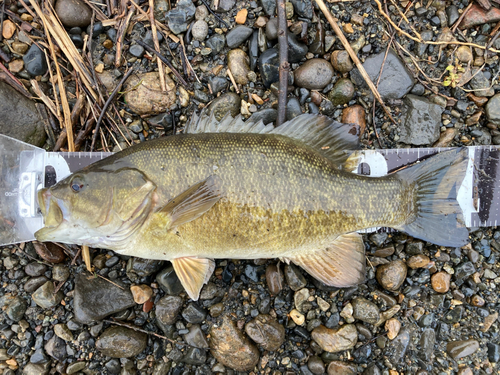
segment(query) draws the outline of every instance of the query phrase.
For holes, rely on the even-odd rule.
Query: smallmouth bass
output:
[[[170,261],[190,297],[195,301],[214,270],[214,259],[223,258],[238,259],[279,258],[296,264],[327,285],[345,287],[361,283],[365,277],[364,244],[358,230],[379,226],[396,228],[414,237],[445,246],[464,246],[468,240],[468,232],[463,223],[461,209],[456,200],[457,191],[464,177],[468,160],[465,151],[459,149],[445,152],[393,174],[378,178],[356,175],[348,171],[352,159],[346,151],[358,148],[358,131],[355,125],[337,123],[323,116],[301,115],[277,128],[226,117],[219,123],[211,116],[193,119],[182,135],[171,136],[138,144],[91,165],[39,193],[39,202],[46,226],[34,234],[38,240],[60,242],[109,249],[125,255]]]

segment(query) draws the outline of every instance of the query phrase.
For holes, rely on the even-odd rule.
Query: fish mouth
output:
[[[64,220],[63,212],[57,201],[57,199],[52,196],[50,190],[45,188],[38,191],[38,201],[40,208],[44,221],[44,227],[39,230],[35,233],[36,240],[45,241],[52,239],[51,233],[53,233],[56,229],[60,227]]]

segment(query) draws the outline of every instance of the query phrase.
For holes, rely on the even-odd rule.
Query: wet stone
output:
[[[195,324],[190,327],[188,333],[184,335],[184,339],[186,343],[197,348],[204,349],[208,348],[209,346],[204,334],[199,325]]]
[[[41,286],[47,282],[49,280],[44,276],[39,276],[41,277],[32,278],[27,281],[24,285],[24,290],[29,293],[31,293],[38,289]]]
[[[278,18],[272,18],[267,22],[266,27],[266,36],[269,41],[276,40],[278,37]]]
[[[428,265],[430,261],[430,259],[428,256],[421,254],[417,255],[415,255],[411,257],[407,260],[407,264],[409,268],[414,269],[418,268],[422,268]]]
[[[224,317],[222,323],[217,325],[213,325],[210,332],[210,346],[212,355],[221,363],[226,366],[237,371],[250,371],[257,365],[260,355],[258,350],[241,332],[230,318]]]
[[[289,121],[298,116],[302,114],[302,110],[300,104],[300,102],[298,98],[293,97],[288,99],[287,103],[286,112],[286,117],[287,121]]]
[[[426,145],[434,143],[438,140],[440,135],[441,117],[443,109],[438,105],[432,103],[425,98],[416,96],[410,94],[405,98],[402,113],[403,122],[400,131],[400,141],[404,143],[416,145]]]
[[[152,296],[153,292],[150,286],[142,284],[143,285],[135,285],[130,287],[131,292],[133,296],[135,303],[139,304],[143,304],[149,300]]]
[[[275,319],[268,315],[260,315],[245,325],[245,331],[250,338],[265,350],[272,351],[276,351],[283,343],[285,339],[285,330],[283,326],[278,323]]]
[[[44,347],[46,353],[53,358],[59,361],[63,361],[67,356],[66,345],[65,341],[58,337],[59,336],[54,335],[50,340],[48,340]]]
[[[127,289],[122,289],[100,278],[96,278],[92,276],[86,276],[79,274],[75,278],[74,306],[75,318],[79,323],[87,324],[101,320],[107,316],[127,309],[135,305],[131,292]]]
[[[291,0],[291,4],[292,3],[296,13],[301,17],[307,18],[308,19],[312,19],[313,15],[313,8],[311,0]]]
[[[177,319],[179,313],[182,306],[183,301],[181,297],[177,296],[164,296],[157,302],[155,306],[156,312],[156,318],[162,327],[174,324]]]
[[[141,58],[144,53],[144,47],[140,46],[142,45],[135,44],[130,47],[129,52],[132,55],[136,57]]]
[[[92,15],[92,11],[88,5],[84,2],[80,0],[57,0],[55,7],[55,11],[60,20],[64,26],[69,27],[87,27],[91,22]]]
[[[380,312],[378,307],[372,302],[365,299],[366,298],[358,297],[353,299],[352,303],[353,309],[353,317],[356,319],[370,324],[374,324],[378,322],[380,318]]]
[[[376,276],[377,280],[382,287],[387,290],[394,291],[398,290],[404,281],[406,277],[407,270],[405,262],[401,260],[397,260],[387,264],[381,265],[377,267]]]
[[[277,48],[271,48],[263,52],[260,57],[258,62],[259,70],[264,84],[268,89],[272,83],[278,82],[279,78],[279,54]]]
[[[169,29],[175,34],[179,34],[186,31],[188,27],[189,22],[193,19],[196,9],[196,8],[191,0],[181,0],[177,2],[177,3],[175,8],[167,12],[165,16]]]
[[[322,89],[330,83],[334,73],[332,65],[327,61],[320,58],[316,58],[307,61],[294,71],[295,84],[299,87],[303,87],[309,89]]]
[[[173,266],[168,266],[158,273],[156,277],[156,281],[162,290],[167,294],[173,295],[177,295],[183,291],[184,289],[181,283],[174,270]]]
[[[431,276],[431,281],[432,287],[436,292],[441,293],[445,293],[449,290],[451,278],[451,275],[444,271],[440,271]]]
[[[69,278],[70,274],[69,270],[65,265],[61,264],[56,264],[52,269],[52,279],[56,281],[61,282],[65,281]]]
[[[343,50],[336,50],[338,51],[334,51],[331,55],[331,62],[335,70],[336,70],[342,73],[346,73],[351,71],[354,67],[354,66],[350,57],[347,51]]]
[[[355,124],[359,126],[360,137],[364,133],[366,126],[365,110],[362,105],[357,104],[346,108],[342,111],[342,115],[341,122],[347,124]]]
[[[74,374],[84,369],[85,368],[87,363],[82,361],[77,361],[79,362],[74,362],[68,365],[67,369],[66,370],[66,374],[70,375],[73,374]]]
[[[446,347],[446,350],[451,357],[456,360],[471,355],[479,349],[479,342],[471,339],[472,340],[455,341],[449,342]]]
[[[95,346],[103,355],[114,358],[128,358],[136,356],[146,348],[147,336],[145,333],[135,331],[131,329],[123,327],[111,327],[106,329],[96,342]]]
[[[54,285],[50,280],[37,289],[32,296],[33,301],[39,306],[45,309],[48,309],[54,307],[60,303],[63,298],[63,294],[61,290],[54,294]]]
[[[344,78],[340,78],[336,83],[333,88],[328,94],[328,98],[332,103],[335,106],[346,104],[353,98],[355,91],[354,86],[350,79]]]
[[[239,25],[234,28],[226,34],[226,42],[229,48],[233,49],[238,47],[244,42],[251,36],[253,32],[252,28],[243,25]]]
[[[261,3],[265,13],[270,16],[274,16],[275,15],[276,7],[276,2],[273,0],[260,0]]]
[[[409,73],[405,66],[394,51],[390,49],[386,60],[384,61],[385,51],[373,56],[368,57],[363,64],[363,66],[373,82],[377,82],[382,63],[384,63],[384,68],[378,86],[378,90],[383,99],[400,99],[410,91],[413,86],[414,82],[413,76]],[[365,83],[358,70],[354,69],[351,73],[351,77],[355,83],[359,86],[365,87]]]
[[[234,79],[238,84],[245,85],[248,83],[248,75],[250,72],[250,67],[249,65],[250,61],[248,56],[243,50],[239,49],[235,49],[228,52],[227,57],[227,61],[228,67],[233,75]]]
[[[392,359],[393,363],[400,363],[404,356],[408,348],[410,341],[410,331],[405,328],[400,331],[398,336],[392,341],[389,348],[392,353]]]
[[[44,75],[48,68],[46,61],[44,52],[35,44],[33,43],[26,54],[23,57],[24,65],[26,70],[30,75],[35,76]]]
[[[185,355],[183,357],[181,361],[190,365],[201,365],[205,363],[207,358],[205,350],[197,348],[188,348]]]
[[[189,323],[195,324],[200,323],[202,323],[205,319],[207,314],[205,310],[196,304],[194,303],[190,303],[182,312],[182,317]]]
[[[216,34],[215,34],[209,38],[206,42],[207,47],[209,47],[212,51],[212,55],[216,55],[220,53],[224,47],[226,42],[226,39],[224,35]]]
[[[288,34],[288,59],[290,63],[296,63],[300,61],[305,57],[308,52],[308,46],[298,41],[297,40],[294,34]]]
[[[490,362],[496,363],[500,362],[500,345],[498,344],[491,343],[487,343],[487,346],[488,358]]]
[[[44,274],[47,268],[44,264],[35,262],[33,263],[29,263],[29,264],[25,266],[25,273],[30,276],[35,277],[40,276]]]
[[[237,94],[233,93],[227,93],[220,96],[213,101],[210,105],[208,109],[209,113],[214,113],[215,118],[219,121],[229,112],[234,118],[239,114],[240,110],[241,100]]]
[[[236,0],[219,0],[218,3],[217,12],[221,13],[225,13],[233,9],[236,3]],[[214,8],[216,7],[211,7]]]
[[[324,373],[325,371],[325,365],[321,358],[317,356],[311,356],[308,361],[307,366],[311,373],[315,374],[316,375],[320,375]]]
[[[163,263],[162,261],[146,259],[140,258],[132,257],[128,260],[126,269],[127,275],[131,280],[135,280],[135,278],[148,276],[158,271],[161,267]]]
[[[430,328],[426,328],[422,333],[421,337],[420,338],[420,346],[421,350],[419,354],[422,359],[426,361],[432,360],[431,359],[432,354],[434,351],[434,346],[436,339],[436,334],[434,329]]]
[[[320,326],[314,329],[311,334],[312,339],[325,351],[334,353],[346,350],[352,349],[357,342],[358,334],[355,325],[351,324],[346,324],[336,329],[329,329],[323,326]]]
[[[358,373],[357,370],[357,366],[341,361],[332,361],[329,365],[327,369],[327,374],[330,375],[355,375]]]
[[[470,85],[474,91],[474,94],[478,96],[489,97],[493,96],[495,94],[495,90],[491,87],[491,83],[489,79],[485,75],[482,70],[477,69],[473,69],[471,73],[473,77],[472,77],[470,81]]]
[[[73,341],[73,335],[66,324],[56,324],[54,327],[54,331],[55,335],[64,340],[69,342]]]
[[[281,272],[280,272],[275,264],[274,264],[267,266],[266,273],[266,279],[268,288],[272,295],[277,295],[282,290],[283,286],[283,280]]]

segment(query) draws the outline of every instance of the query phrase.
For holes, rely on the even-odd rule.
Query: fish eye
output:
[[[70,184],[71,190],[76,193],[80,192],[83,189],[84,185],[82,179],[78,177],[74,177],[76,178],[73,178]]]

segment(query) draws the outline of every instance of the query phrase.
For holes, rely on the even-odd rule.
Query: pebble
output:
[[[460,15],[457,6],[453,5],[452,5],[448,6],[445,9],[448,20],[448,26],[450,26],[451,27],[458,19]]]
[[[24,55],[29,48],[29,45],[25,43],[16,41],[11,44],[12,49],[18,54],[23,55]]]
[[[17,60],[13,60],[10,62],[9,63],[9,70],[13,73],[17,73],[21,72],[24,68],[24,61],[19,59]]]
[[[294,71],[294,81],[297,86],[309,89],[322,89],[330,83],[334,73],[332,65],[326,60],[320,58],[316,58],[307,61]]]
[[[230,31],[226,35],[226,42],[228,47],[232,49],[237,48],[251,36],[253,32],[253,29],[247,26],[239,25],[235,27]]]
[[[327,374],[330,375],[354,375],[358,374],[357,368],[354,364],[350,364],[342,361],[331,361],[327,369]]]
[[[8,318],[16,322],[20,321],[23,318],[27,308],[27,304],[25,300],[19,296],[16,296],[9,299],[5,308],[4,312]]]
[[[74,338],[72,332],[71,332],[66,324],[56,324],[54,327],[54,331],[55,335],[67,342],[72,342]]]
[[[241,100],[239,96],[234,93],[229,92],[220,96],[213,101],[210,105],[208,109],[209,113],[214,113],[215,118],[219,121],[228,113],[230,113],[232,117],[236,117],[240,113]]]
[[[352,316],[356,319],[371,324],[375,324],[379,321],[380,317],[380,312],[378,307],[372,302],[366,299],[361,297],[353,298],[352,304],[353,308],[353,312]]]
[[[67,280],[69,278],[70,274],[69,270],[65,265],[61,264],[56,264],[52,269],[52,279],[59,282],[63,282]]]
[[[190,303],[182,312],[182,317],[189,323],[195,324],[202,323],[205,319],[207,314],[205,310],[196,304],[194,303]]]
[[[449,342],[446,347],[446,350],[451,357],[455,360],[471,355],[479,349],[479,342],[471,339],[472,340],[466,340]]]
[[[396,260],[387,264],[381,265],[377,267],[376,276],[377,281],[383,288],[387,290],[394,291],[398,290],[403,283],[406,277],[407,272],[407,268],[405,262],[401,260]]]
[[[245,325],[245,331],[251,339],[265,350],[270,351],[274,351],[278,350],[285,340],[285,328],[270,316],[261,314]]]
[[[279,78],[279,54],[277,48],[271,48],[263,52],[260,57],[258,63],[259,69],[263,83],[268,89],[272,83],[278,82]]]
[[[329,329],[322,325],[314,329],[311,333],[312,339],[320,346],[322,350],[333,353],[352,349],[357,342],[358,336],[356,326],[352,324],[347,324],[335,329]]]
[[[440,138],[441,116],[443,108],[437,104],[432,103],[425,98],[409,94],[404,100],[404,104],[401,110],[402,112],[403,123],[400,129],[400,141],[404,143],[416,145],[427,145],[435,142]]]
[[[472,6],[467,13],[467,15],[460,24],[460,29],[471,29],[473,26],[480,25],[491,22],[496,22],[500,21],[500,9],[493,7],[488,11],[484,9],[479,5],[474,2]]]
[[[11,39],[16,31],[16,26],[12,21],[8,19],[4,19],[3,23],[2,34],[2,35],[4,39]]]
[[[487,343],[488,354],[488,358],[490,362],[496,363],[500,362],[500,345],[498,344],[491,343]]]
[[[30,276],[35,277],[43,275],[46,272],[47,268],[44,264],[36,262],[34,262],[26,265],[24,269],[25,273]]]
[[[75,320],[81,323],[86,324],[101,320],[107,316],[127,309],[135,305],[132,295],[128,289],[123,289],[100,278],[79,274],[75,276],[74,302],[74,308]]]
[[[183,300],[180,296],[163,296],[155,305],[155,313],[157,321],[159,322],[161,326],[171,325],[175,323],[182,306]]]
[[[355,124],[359,126],[360,132],[360,139],[364,133],[366,129],[366,120],[364,107],[356,103],[355,105],[344,108],[342,112],[341,122],[347,124]]]
[[[301,17],[303,17],[308,19],[312,19],[313,15],[313,10],[312,1],[310,0],[291,0],[291,2],[294,8],[296,13]]]
[[[161,91],[159,76],[158,72],[149,72],[151,73],[135,74],[125,81],[124,88],[125,94],[124,99],[131,110],[139,115],[156,114],[167,111],[175,102],[176,98],[176,91],[175,84],[169,76],[165,74],[166,91]]]
[[[153,291],[150,286],[142,284],[143,285],[134,285],[130,287],[131,292],[134,300],[136,304],[143,304],[149,300],[152,296],[153,295]]]
[[[179,0],[176,4],[175,8],[167,12],[165,16],[169,29],[175,34],[179,34],[187,31],[189,22],[193,19],[196,11],[196,8],[191,0]]]
[[[135,44],[130,47],[129,52],[132,55],[138,58],[140,58],[143,56],[144,52],[144,47],[140,46],[142,45]]]
[[[274,16],[275,15],[276,7],[276,2],[273,0],[261,0],[261,3],[265,13],[266,14],[270,16]]]
[[[288,59],[290,63],[295,63],[299,62],[305,57],[308,52],[308,47],[306,44],[299,42],[296,38],[294,34],[288,34]]]
[[[227,61],[228,67],[232,74],[237,84],[245,85],[248,84],[248,75],[250,72],[250,67],[249,65],[250,61],[248,56],[243,50],[239,49],[234,49],[229,51],[227,55]]]
[[[188,333],[184,335],[184,339],[187,344],[193,346],[197,348],[204,349],[209,347],[209,345],[205,337],[205,335],[199,325],[195,324],[190,327]]]
[[[458,132],[456,128],[448,128],[443,132],[441,132],[440,136],[437,142],[435,143],[434,143],[433,147],[448,147],[454,139]]]
[[[266,27],[266,36],[269,41],[277,40],[278,36],[278,18],[272,18],[267,22]]]
[[[164,269],[156,275],[156,281],[162,290],[167,294],[173,295],[177,295],[183,291],[184,289],[177,276],[173,267],[170,265]]]
[[[277,295],[282,290],[283,286],[283,278],[281,272],[280,272],[275,264],[272,264],[267,267],[266,272],[266,279],[267,285],[269,290],[272,295]]]
[[[97,340],[95,344],[96,349],[100,351],[103,355],[114,358],[127,358],[134,357],[141,353],[146,348],[147,340],[147,334],[123,327],[111,327],[105,330]]]
[[[427,266],[430,262],[430,258],[427,256],[422,254],[418,254],[418,255],[411,256],[407,261],[407,263],[408,267],[412,269],[423,268]]]
[[[85,361],[77,361],[77,362],[70,363],[66,369],[66,374],[70,375],[73,374],[77,373],[85,369],[85,368],[87,364]]]
[[[244,8],[239,11],[238,12],[235,18],[235,21],[236,23],[241,25],[245,23],[247,18],[248,12],[249,11],[245,8]]]
[[[332,103],[335,106],[346,104],[354,97],[355,89],[353,83],[347,78],[340,78],[336,83],[333,88],[328,94],[328,98]]]
[[[44,53],[36,44],[32,44],[27,53],[23,56],[24,65],[26,70],[30,75],[35,76],[44,75],[48,68]]]
[[[489,97],[494,96],[495,90],[491,87],[491,83],[482,70],[477,69],[479,68],[475,68],[471,70],[472,77],[469,83],[473,90],[476,96],[480,96]]]
[[[69,28],[74,27],[87,27],[91,22],[92,15],[92,11],[90,7],[81,0],[57,0],[55,7],[55,11],[57,15],[61,21],[63,25]]]
[[[61,290],[54,294],[54,290],[55,291],[53,282],[48,281],[37,289],[32,295],[33,301],[39,306],[45,309],[48,309],[56,306],[60,303],[63,298],[63,294]]]
[[[441,271],[436,273],[431,276],[431,281],[432,287],[436,292],[440,293],[444,293],[448,292],[450,285],[451,275],[445,271]]]
[[[206,42],[207,48],[208,46],[211,50],[212,55],[216,55],[220,53],[224,47],[226,42],[226,39],[224,35],[216,34],[215,34],[209,38]]]
[[[224,317],[221,324],[213,325],[210,331],[210,344],[211,352],[217,361],[230,368],[237,371],[251,371],[258,363],[260,355],[259,351],[242,333],[236,326],[234,322],[228,317]]]
[[[289,121],[298,116],[302,114],[302,110],[299,99],[295,97],[292,97],[288,99],[286,109],[286,117],[287,121]]]
[[[320,375],[324,373],[325,371],[325,365],[321,358],[315,355],[314,355],[309,358],[309,359],[307,364],[308,368],[312,373],[316,375]]]
[[[64,340],[55,335],[45,343],[44,348],[46,353],[51,357],[61,362],[65,360],[67,356],[66,344]]]
[[[300,326],[304,324],[305,320],[305,316],[302,313],[295,309],[292,309],[289,314],[292,319],[296,325]]]
[[[469,46],[459,46],[456,52],[456,56],[459,61],[462,62],[467,63],[471,61],[472,61],[473,57],[472,52]]]
[[[388,333],[386,334],[390,341],[397,337],[399,332],[401,328],[401,324],[399,320],[395,318],[390,318],[392,319],[387,320],[385,324],[385,329]]]
[[[500,93],[499,93],[490,98],[485,108],[487,117],[490,122],[496,125],[500,125]]]
[[[207,22],[204,20],[197,20],[193,25],[191,32],[194,40],[203,41],[206,37],[208,34],[209,28]]]
[[[22,375],[46,375],[48,374],[51,367],[51,363],[52,362],[48,361],[47,362],[38,364],[30,363],[27,364],[23,369]]]

